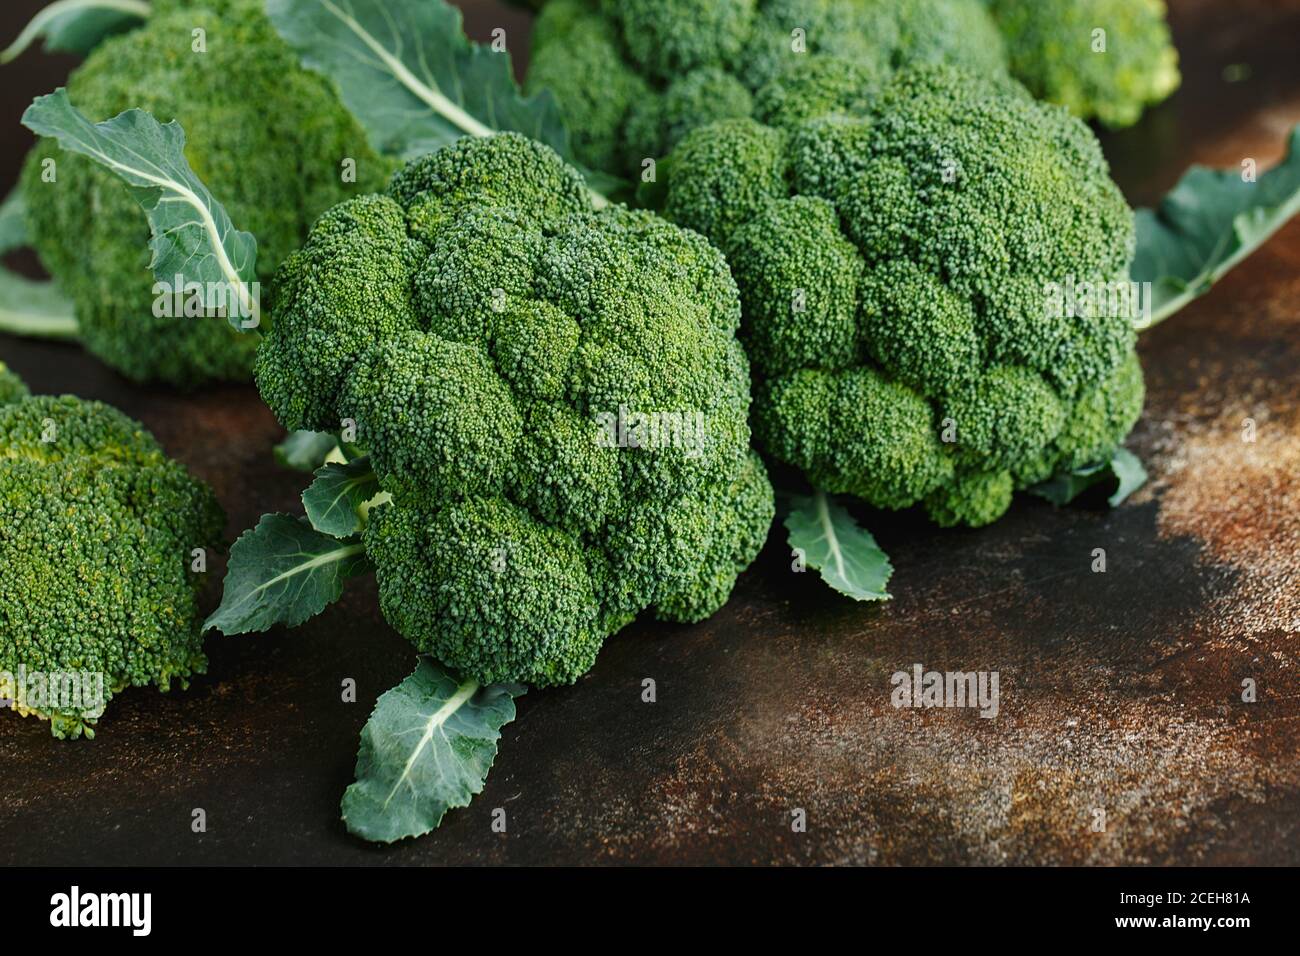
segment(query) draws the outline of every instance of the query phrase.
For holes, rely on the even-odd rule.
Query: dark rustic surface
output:
[[[95,741],[58,743],[43,724],[0,714],[0,863],[965,863],[1300,863],[1300,689],[1296,680],[1300,632],[1300,399],[1300,222],[1288,227],[1208,296],[1142,339],[1150,398],[1131,444],[1152,470],[1152,484],[1113,514],[1020,501],[1005,520],[980,532],[940,532],[912,515],[871,518],[896,567],[891,604],[866,608],[832,596],[813,575],[793,575],[778,533],[720,614],[696,628],[639,623],[610,641],[592,673],[572,688],[529,693],[505,735],[485,792],[431,836],[390,849],[373,848],[346,836],[336,806],[351,776],[358,734],[374,699],[412,669],[410,649],[379,617],[372,583],[353,588],[341,603],[297,631],[209,641],[210,673],[183,693],[130,692],[115,699]],[[1105,145],[1133,202],[1152,202],[1192,160],[1234,166],[1248,155],[1270,165],[1300,113],[1300,1],[1175,2],[1172,7],[1187,82],[1175,99]],[[129,386],[77,349],[0,338],[0,354],[38,390],[106,399],[145,422],[168,449],[214,485],[229,514],[232,537],[265,510],[294,510],[302,476],[275,468],[269,451],[281,432],[248,386],[187,395]],[[1001,715],[988,721],[971,711],[893,710],[888,676],[918,661],[928,668],[1000,671]],[[27,139],[13,130],[23,103],[56,84],[66,63],[31,54],[4,71],[2,173],[8,182]],[[483,3],[470,13],[476,34],[504,21],[516,47],[525,37],[521,16]],[[4,38],[37,2],[6,4]],[[355,677],[362,700],[341,704],[340,681]],[[791,833],[790,809],[807,809],[808,833]],[[507,808],[508,834],[490,831],[491,811]],[[1248,63],[1250,79],[1228,84],[1223,69]],[[190,833],[194,807],[207,810],[208,833]],[[1108,573],[1089,571],[1095,547],[1107,549]],[[1242,679],[1258,682],[1259,702],[1240,702]],[[658,703],[640,702],[644,677],[657,680]],[[1094,807],[1107,810],[1107,831],[1091,832]],[[1244,418],[1258,422],[1257,442],[1241,441]]]

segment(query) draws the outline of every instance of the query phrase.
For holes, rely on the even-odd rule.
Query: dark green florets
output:
[[[1125,127],[1136,122],[1146,107],[1166,99],[1180,84],[1178,59],[1165,18],[1166,8],[1161,0],[992,0],[989,6],[1005,37],[1012,73],[1038,97],[1064,105],[1081,118],[1096,118],[1110,127]]]
[[[390,168],[369,149],[365,136],[325,79],[300,67],[297,55],[279,38],[257,0],[220,0],[214,3],[168,4],[136,31],[104,41],[72,74],[67,84],[72,103],[92,120],[104,120],[130,108],[144,108],[162,122],[178,119],[186,131],[186,156],[197,175],[222,202],[236,224],[257,237],[259,277],[264,283],[304,237],[315,216],[347,195],[379,187]],[[82,155],[65,154],[52,140],[42,140],[29,155],[22,181],[28,212],[28,233],[43,263],[73,300],[85,347],[129,378],[192,387],[209,380],[249,379],[257,337],[234,331],[223,318],[155,317],[148,228],[144,213],[121,180]],[[193,52],[193,29],[206,29],[206,52]],[[356,160],[356,183],[344,182],[344,161]],[[55,180],[46,181],[52,160]]]
[[[191,570],[194,550],[218,547],[225,519],[210,489],[169,458],[141,425],[108,406],[71,397],[40,396],[0,406],[0,658],[0,693],[9,694],[4,680],[25,674],[26,688],[17,710],[49,719],[56,737],[90,736],[108,698],[127,687],[155,684],[162,690],[206,669],[195,600],[203,578]]]
[[[690,130],[717,120],[751,117],[782,127],[831,108],[849,109],[861,106],[895,69],[909,63],[947,62],[985,73],[1005,73],[1005,55],[997,28],[979,0],[582,0],[550,0],[537,20],[528,83],[529,90],[553,90],[573,131],[578,159],[595,169],[639,177],[646,159],[660,159]]]
[[[703,239],[648,213],[613,207],[595,213],[579,176],[548,148],[513,133],[484,139],[464,139],[401,170],[385,195],[351,199],[323,215],[304,248],[287,260],[279,276],[274,322],[258,354],[257,379],[264,397],[287,428],[337,429],[352,421],[390,503],[374,509],[365,534],[386,618],[421,649],[481,681],[518,680],[540,685],[572,682],[590,667],[603,640],[646,609],[673,620],[695,620],[716,611],[761,544],[773,514],[772,492],[760,462],[748,451],[749,367],[737,339],[740,300],[724,259]]]
[[[923,503],[940,523],[986,524],[1007,509],[1013,490],[1109,456],[1140,413],[1144,389],[1136,360],[1128,268],[1134,245],[1134,221],[1087,126],[1060,110],[1040,104],[1010,80],[987,80],[944,66],[904,68],[878,93],[874,107],[858,117],[831,112],[780,131],[748,119],[717,123],[688,134],[666,163],[661,205],[667,217],[704,233],[727,253],[745,306],[741,334],[756,372],[755,429],[761,448],[806,472],[813,484],[891,509]]]

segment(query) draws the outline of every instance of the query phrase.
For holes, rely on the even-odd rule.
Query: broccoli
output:
[[[25,386],[0,365],[0,610],[0,692],[20,714],[49,719],[54,737],[94,736],[94,726],[109,698],[127,687],[155,684],[162,690],[206,669],[196,605],[200,579],[190,571],[193,549],[218,547],[225,518],[211,490],[166,455],[142,425],[107,405],[70,396],[27,396]],[[56,691],[76,687],[69,698]]]
[[[362,129],[343,107],[329,82],[304,68],[267,19],[259,0],[160,0],[143,27],[102,42],[68,80],[69,96],[93,120],[102,120],[129,108],[149,109],[162,122],[175,118],[184,123],[189,163],[241,225],[257,236],[259,277],[264,281],[302,240],[315,216],[344,197],[380,187],[392,167],[372,153]],[[26,202],[28,236],[42,262],[74,305],[80,336],[86,348],[130,379],[193,387],[211,380],[249,380],[258,336],[238,334],[221,318],[173,318],[154,315],[155,279],[149,268],[146,219],[130,191],[116,176],[85,157],[64,152],[50,139],[34,147],[23,170],[21,189]],[[206,52],[192,52],[193,31],[206,29]],[[344,159],[356,161],[356,184],[342,181]],[[57,178],[46,182],[51,159]]]
[[[25,383],[13,372],[7,366],[4,362],[0,361],[0,406],[18,402],[29,395],[29,391]]]
[[[820,74],[815,81],[823,96],[841,95],[841,101],[825,105],[846,109],[860,107],[866,94],[899,67],[910,62],[955,62],[978,72],[1005,73],[1005,54],[997,28],[978,0],[623,0],[551,0],[537,18],[527,85],[531,90],[550,89],[555,95],[573,133],[578,159],[592,167],[616,174],[639,175],[644,159],[662,157],[687,131],[715,120],[752,117],[770,125],[788,125],[804,117],[786,108],[792,102],[806,107],[806,71]],[[844,77],[838,88],[823,81],[829,74]]]
[[[939,524],[983,525],[1006,511],[1014,491],[1043,481],[1059,469],[1088,465],[1110,454],[1135,423],[1144,397],[1126,281],[1135,243],[1133,218],[1088,127],[1062,110],[1037,102],[1011,80],[984,79],[949,66],[916,66],[899,71],[860,117],[829,113],[781,131],[744,118],[722,121],[690,132],[664,164],[654,198],[669,218],[706,235],[726,254],[740,289],[743,311],[741,333],[755,373],[754,429],[760,449],[802,470],[813,484],[829,492],[853,494],[878,507],[897,510],[920,502]],[[1122,295],[1117,307],[1054,308],[1051,290],[1075,281]]]
[[[1163,101],[1180,83],[1177,52],[1172,43],[1163,0],[990,0],[990,8],[1002,31],[1009,53],[1011,70],[1036,96],[1064,105],[1081,118],[1096,118],[1111,128],[1135,124],[1146,106]]]
[[[611,205],[596,213],[582,178],[549,148],[512,132],[481,139],[463,139],[404,166],[384,193],[348,200],[327,211],[277,274],[273,321],[256,358],[256,379],[262,395],[286,429],[336,430],[351,422],[381,487],[364,530],[364,548],[377,574],[382,612],[417,647],[479,682],[520,681],[540,686],[572,682],[590,668],[602,641],[646,609],[669,621],[699,621],[719,608],[764,541],[774,511],[772,490],[759,458],[749,450],[749,366],[735,335],[740,316],[739,295],[722,256],[703,239],[648,213]]]

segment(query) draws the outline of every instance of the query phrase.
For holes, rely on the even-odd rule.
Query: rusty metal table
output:
[[[43,724],[0,714],[0,863],[116,864],[751,863],[1300,864],[1300,394],[1300,223],[1291,224],[1212,292],[1140,342],[1150,396],[1131,444],[1153,474],[1147,488],[1111,514],[1020,499],[1006,519],[981,531],[939,531],[912,515],[874,517],[872,526],[897,567],[890,604],[858,606],[830,594],[813,575],[795,575],[778,532],[720,614],[693,628],[639,622],[609,641],[594,670],[573,687],[527,694],[505,736],[484,793],[430,836],[387,849],[347,836],[336,814],[371,703],[413,667],[413,652],[380,618],[372,582],[352,588],[341,603],[297,631],[209,640],[210,672],[184,692],[130,691],[116,698],[94,741],[56,742]],[[1152,203],[1192,161],[1234,167],[1248,156],[1270,165],[1300,114],[1300,1],[1174,2],[1171,7],[1187,80],[1179,94],[1133,130],[1103,137],[1117,177],[1134,203]],[[303,476],[276,468],[269,452],[281,433],[251,387],[224,387],[190,395],[130,386],[76,348],[0,339],[0,354],[38,390],[105,399],[142,420],[170,451],[215,486],[236,535],[266,510],[295,510]],[[894,710],[888,677],[918,662],[935,669],[998,670],[1002,710],[990,721],[969,710]],[[2,183],[8,185],[28,141],[15,127],[25,101],[57,84],[69,60],[32,54],[4,71]],[[512,45],[523,46],[526,17],[490,4],[468,4],[474,33],[505,22]],[[5,37],[39,4],[22,0],[5,12]],[[360,701],[341,703],[340,681],[356,678]],[[507,807],[508,833],[491,831],[491,810]],[[791,809],[807,810],[807,833],[791,832]],[[643,678],[657,680],[657,703],[640,702]],[[1106,548],[1108,572],[1091,572],[1091,551]],[[207,811],[207,833],[190,832],[191,811]],[[1241,701],[1243,680],[1257,683],[1258,701]],[[1243,420],[1255,421],[1256,441],[1243,441]],[[1094,833],[1095,809],[1106,811],[1106,830]]]

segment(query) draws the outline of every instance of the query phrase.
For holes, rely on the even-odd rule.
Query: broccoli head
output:
[[[1004,36],[1013,74],[1039,97],[1065,106],[1081,118],[1096,118],[1109,127],[1125,127],[1137,122],[1144,108],[1166,99],[1180,84],[1178,57],[1165,19],[1165,0],[991,0],[990,8]]]
[[[149,111],[162,123],[176,118],[185,127],[188,162],[239,225],[257,237],[259,277],[264,283],[287,254],[299,245],[317,214],[347,196],[378,187],[392,169],[368,147],[366,137],[325,79],[300,67],[297,55],[280,39],[257,0],[167,1],[137,30],[103,41],[71,75],[67,84],[71,101],[92,120],[104,120],[132,107]],[[248,380],[258,336],[240,334],[221,318],[156,317],[146,216],[122,181],[87,157],[63,152],[53,140],[41,140],[28,157],[22,179],[29,237],[42,262],[75,304],[81,339],[89,350],[130,379],[192,387],[210,380]],[[192,50],[196,28],[206,29],[205,52]],[[356,183],[344,182],[343,162],[356,161]]]
[[[420,649],[482,682],[516,680],[538,685],[572,682],[590,667],[603,640],[646,609],[669,621],[696,621],[717,610],[762,543],[773,514],[772,490],[759,459],[749,450],[749,365],[735,336],[741,305],[725,261],[704,239],[648,213],[614,206],[595,213],[581,177],[548,148],[514,133],[464,140],[406,165],[383,194],[349,200],[328,211],[278,273],[274,320],[257,356],[257,383],[281,423],[289,429],[336,430],[351,421],[388,501],[372,508],[364,535],[386,618]]]
[[[1039,103],[1011,80],[986,80],[945,65],[904,68],[882,89],[870,111],[857,116],[830,113],[779,131],[746,118],[719,122],[689,133],[664,165],[657,198],[668,218],[704,233],[726,253],[742,295],[742,338],[755,368],[755,434],[760,448],[801,469],[819,487],[896,510],[921,501],[939,523],[980,525],[1000,517],[1016,490],[1109,455],[1134,424],[1143,400],[1127,274],[1135,243],[1133,218],[1088,127],[1062,110]]]
[[[142,425],[107,405],[70,396],[25,397],[12,385],[5,393],[4,373],[0,370],[0,390],[11,397],[0,408],[0,652],[0,691],[20,713],[49,720],[55,737],[90,736],[108,698],[127,687],[154,684],[163,690],[205,669],[196,604],[200,578],[190,570],[193,549],[218,547],[225,519],[210,489],[169,458]]]
[[[661,157],[690,130],[716,120],[750,117],[771,125],[788,125],[813,108],[852,108],[900,66],[915,62],[954,62],[976,71],[1004,73],[1005,56],[998,30],[979,0],[617,0],[550,0],[537,20],[527,87],[553,90],[575,136],[576,155],[586,164],[611,173],[636,175],[645,159]],[[816,73],[811,85],[821,97],[839,96],[837,103],[805,103],[808,71]],[[843,78],[838,87],[824,82],[832,74]]]

